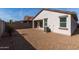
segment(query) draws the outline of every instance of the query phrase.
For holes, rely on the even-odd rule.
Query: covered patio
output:
[[[34,25],[33,23],[34,27],[35,28],[43,28],[43,20],[34,20]]]

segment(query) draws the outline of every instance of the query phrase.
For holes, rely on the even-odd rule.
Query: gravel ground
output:
[[[9,36],[7,32],[6,35],[5,35],[1,37],[0,38],[0,50],[35,50],[35,48],[26,40],[25,39],[25,38],[16,31],[14,31],[12,36]]]
[[[25,39],[26,40],[36,48],[36,49],[41,50],[73,50],[77,49],[75,50],[79,49],[79,30],[78,32],[79,28],[77,31],[73,36],[67,36],[54,33],[50,32],[51,33],[46,33],[40,30],[36,29],[18,29],[16,30],[20,33],[18,34],[21,34]]]

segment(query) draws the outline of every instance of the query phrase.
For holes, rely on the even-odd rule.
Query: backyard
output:
[[[79,49],[79,29],[76,30],[75,34],[71,36],[67,36],[59,34],[58,34],[51,32],[47,33],[43,31],[42,30],[29,28],[30,29],[16,29],[13,33],[11,37],[9,36],[7,35],[9,34],[6,34],[0,38],[0,50],[64,50],[62,49],[66,50],[70,50]]]
[[[43,49],[48,50],[52,50],[52,49],[56,50],[69,49],[74,49],[72,50],[77,49],[79,49],[79,31],[77,30],[79,30],[78,28],[74,35],[70,36],[67,36],[54,33],[50,32],[51,33],[47,33],[37,29],[19,29],[17,30],[20,34],[21,35],[26,39],[24,40],[27,40],[30,44],[34,45],[32,46],[39,50],[45,50]]]

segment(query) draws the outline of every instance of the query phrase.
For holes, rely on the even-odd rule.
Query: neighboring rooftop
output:
[[[24,21],[32,21],[33,17],[34,16],[25,16],[24,19]]]

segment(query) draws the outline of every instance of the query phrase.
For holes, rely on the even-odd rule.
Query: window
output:
[[[66,17],[60,17],[60,27],[66,27],[67,22]]]
[[[45,18],[44,21],[44,27],[47,27],[47,18]]]

